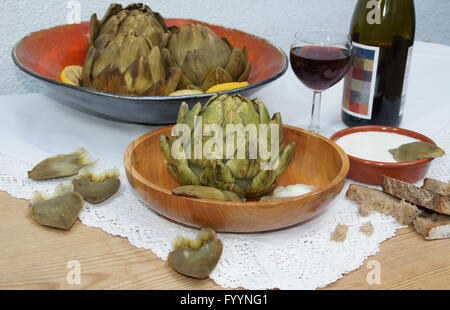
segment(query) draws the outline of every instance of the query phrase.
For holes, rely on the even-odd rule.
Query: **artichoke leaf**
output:
[[[201,185],[201,183],[197,175],[192,171],[188,165],[180,164],[172,165],[168,164],[167,167],[169,172],[178,182],[179,183],[183,185]]]
[[[214,231],[208,228],[206,229],[202,229],[195,240],[190,240],[179,236],[174,243],[174,250],[169,253],[167,260],[170,267],[177,272],[183,275],[199,279],[204,279],[210,274],[217,264],[221,256],[223,248],[222,241],[218,240]]]
[[[172,67],[169,69],[169,73],[165,84],[166,90],[165,89],[165,94],[168,95],[172,94],[176,89],[179,83],[181,76],[181,69],[177,67]]]
[[[230,82],[234,81],[233,80],[232,76],[225,70],[220,67],[218,67],[211,70],[206,77],[203,83],[201,88],[204,90],[207,90],[213,86],[219,84]]]
[[[246,196],[252,198],[259,197],[265,194],[270,192],[274,189],[275,185],[275,181],[277,180],[277,176],[274,170],[261,170],[251,181],[251,183],[245,188]]]
[[[241,199],[235,194],[231,192],[227,191],[222,191],[218,189],[213,187],[194,185],[186,185],[173,189],[172,194],[205,199],[224,201],[241,201]]]
[[[82,78],[81,85],[88,88],[92,87],[91,78],[91,73],[93,65],[94,57],[96,53],[96,48],[92,45],[89,49],[84,62],[82,73]]]
[[[225,186],[225,184],[233,183],[237,180],[233,176],[229,168],[223,164],[221,160],[212,160],[207,162],[207,166],[203,171],[200,176],[200,182],[204,185],[210,186],[218,188],[221,188]]]
[[[159,82],[165,80],[166,75],[163,61],[160,49],[156,47],[152,49],[150,54],[148,58],[149,58],[149,64],[150,70],[152,73],[152,80],[154,84]]]
[[[115,193],[117,192],[120,186],[119,172],[117,168],[111,169],[106,170],[98,174],[94,173],[84,167],[80,172],[77,177],[72,180],[73,187],[75,192],[79,193],[83,198],[85,200],[91,203],[96,204],[101,202],[107,199]]]
[[[184,119],[185,120],[187,115],[189,112],[189,107],[187,103],[186,102],[182,102],[180,106],[177,118],[177,124],[184,123]]]
[[[97,161],[91,159],[89,153],[83,148],[78,148],[75,152],[68,154],[62,155],[58,155],[45,159],[37,164],[31,171],[28,171],[28,177],[34,180],[45,180],[66,177],[75,175],[83,168],[95,164]]]
[[[231,76],[234,81],[238,80],[244,70],[245,70],[246,66],[245,56],[239,48],[234,48],[232,52],[228,63],[225,69]]]
[[[284,148],[280,156],[279,160],[278,165],[275,169],[275,174],[276,172],[277,177],[281,176],[287,168],[292,159],[295,154],[296,143],[291,142]]]
[[[74,192],[71,184],[66,184],[62,183],[57,187],[54,194],[50,196],[40,192],[34,192],[31,201],[31,217],[42,225],[66,230],[70,228],[77,219],[83,207],[83,198],[78,193]]]
[[[120,94],[129,94],[125,86],[125,82],[119,68],[115,64],[111,64],[105,68],[94,80],[93,86],[95,89],[107,92],[114,92]]]
[[[184,73],[194,85],[201,85],[210,71],[216,66],[214,61],[209,54],[207,54],[204,50],[197,50],[189,51],[186,55],[185,59],[181,68]]]
[[[94,14],[91,16],[90,23],[90,37],[89,41],[92,45],[92,39],[97,37],[100,25],[96,14]]]
[[[237,178],[250,179],[254,177],[259,173],[260,169],[260,163],[255,159],[242,159],[234,158],[227,161],[226,165],[230,170],[234,177]]]
[[[240,82],[244,82],[248,80],[251,70],[251,64],[252,63],[248,62],[247,63],[244,70],[240,76],[239,77],[237,81]]]

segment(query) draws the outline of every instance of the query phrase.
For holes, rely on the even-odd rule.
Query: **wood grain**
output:
[[[167,162],[160,148],[160,135],[170,136],[172,126],[165,127],[147,134],[133,141],[127,149],[124,156],[124,163],[128,181],[140,196],[146,202],[157,212],[175,221],[188,225],[200,227],[209,227],[218,231],[233,232],[255,232],[279,229],[297,224],[325,211],[332,201],[341,191],[344,186],[349,167],[348,157],[335,143],[322,136],[303,129],[284,125],[284,141],[296,143],[295,154],[290,164],[278,181],[276,185],[302,184],[313,185],[318,189],[310,193],[297,197],[277,201],[259,202],[226,202],[192,198],[173,195],[171,191],[180,185],[175,180],[168,172],[166,166]]]
[[[62,231],[40,226],[29,217],[28,201],[11,198],[7,193],[0,192],[0,243],[2,247],[0,254],[0,289],[222,289],[211,280],[196,280],[184,277],[173,271],[150,251],[136,248],[123,238],[109,235],[98,229],[88,227],[76,222],[70,231]],[[378,260],[381,265],[381,285],[367,285],[366,276],[369,271],[366,267],[367,261],[363,263],[362,267],[339,280],[325,289],[450,289],[450,240],[426,241],[410,228],[398,231],[395,237],[382,243],[380,252],[367,260]],[[67,261],[78,260],[81,265],[81,285],[69,285],[66,280],[67,272]]]

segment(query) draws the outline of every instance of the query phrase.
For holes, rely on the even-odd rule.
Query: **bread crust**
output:
[[[403,199],[418,206],[423,207],[436,212],[444,214],[450,215],[450,196],[445,196],[427,189],[418,187],[412,184],[386,176],[381,176],[381,184],[383,191],[387,193],[400,199]]]
[[[441,239],[450,238],[450,216],[435,213],[431,214],[427,212],[423,212],[422,214],[413,221],[413,225],[416,231],[421,234],[424,238],[428,240]]]
[[[446,196],[450,195],[450,184],[442,182],[438,180],[430,178],[425,178],[422,188],[429,190],[442,195]]]

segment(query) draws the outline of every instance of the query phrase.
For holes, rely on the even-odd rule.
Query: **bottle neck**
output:
[[[390,45],[395,36],[401,37],[410,41],[414,41],[415,33],[415,9],[413,0],[359,0],[356,5],[353,16],[350,28],[350,32],[353,38],[358,37],[359,41],[364,42],[369,45]]]

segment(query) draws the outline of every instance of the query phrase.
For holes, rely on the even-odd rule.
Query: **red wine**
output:
[[[342,119],[347,126],[378,125],[399,126],[402,119],[407,88],[409,63],[411,59],[412,49],[415,33],[415,10],[413,0],[379,0],[379,6],[371,6],[371,0],[359,0],[356,6],[350,29],[354,48],[354,56],[349,72],[345,78],[342,108]],[[385,14],[380,13],[377,20],[377,9]]]
[[[290,50],[290,57],[291,67],[296,75],[304,85],[314,90],[320,91],[328,89],[340,81],[349,69],[351,56],[351,51],[346,49],[336,47],[324,46],[303,46],[301,47],[295,47]]]

